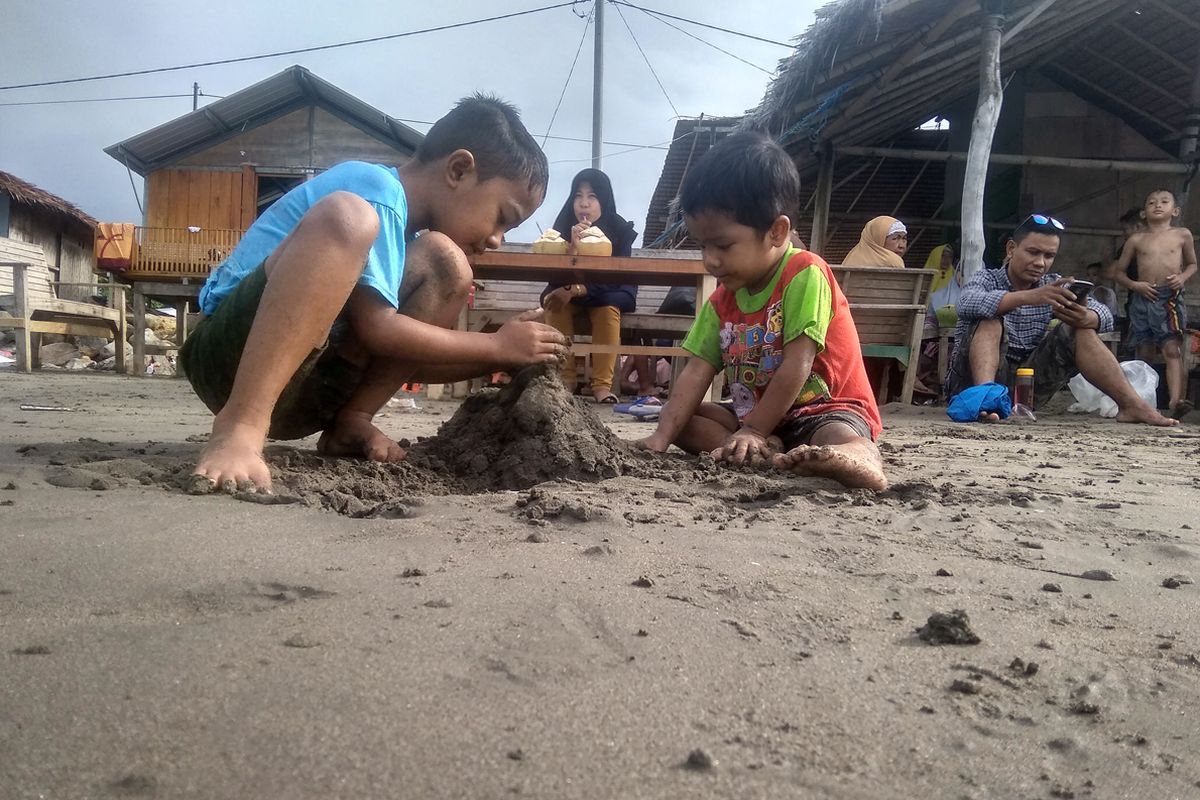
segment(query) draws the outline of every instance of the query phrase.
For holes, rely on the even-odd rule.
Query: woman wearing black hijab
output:
[[[543,295],[546,322],[568,336],[574,334],[574,315],[581,310],[586,310],[590,318],[593,343],[616,345],[620,344],[620,314],[631,313],[636,309],[637,286],[624,284],[571,284],[563,286],[549,285]],[[612,256],[629,257],[636,234],[632,224],[617,213],[610,178],[598,169],[585,169],[576,175],[572,182],[571,194],[556,219],[554,227],[566,237],[569,231],[569,253],[575,254],[581,236],[590,226],[598,227],[612,243]],[[591,393],[598,403],[615,403],[617,399],[611,390],[617,354],[593,354]],[[573,389],[577,381],[575,358],[568,357],[563,367],[562,377],[568,388]]]

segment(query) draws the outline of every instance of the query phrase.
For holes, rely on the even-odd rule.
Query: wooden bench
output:
[[[95,286],[91,284],[61,284],[53,281],[40,246],[0,237],[0,308],[12,315],[0,317],[0,329],[14,329],[16,333],[17,364],[21,370],[28,373],[39,363],[38,353],[41,333],[50,333],[75,336],[93,336],[114,339],[116,363],[120,371],[127,372],[129,368],[126,350],[125,286],[110,284],[112,308],[91,303],[57,299],[56,286]]]
[[[933,273],[927,270],[831,265],[832,271],[848,301],[864,357],[896,359],[904,369],[904,379],[899,400],[906,405],[911,403],[916,378],[926,311],[927,297]],[[885,402],[888,388],[887,372],[878,389],[879,403]]]
[[[666,295],[667,287],[641,286],[638,291],[637,310],[632,313],[622,313],[620,355],[643,355],[674,358],[687,356],[687,352],[676,346],[647,345],[642,342],[648,339],[664,339],[676,342],[684,338],[694,322],[694,316],[655,313]],[[545,283],[505,280],[477,280],[472,307],[467,310],[465,329],[478,332],[492,332],[515,316],[525,311],[538,308]],[[586,357],[609,349],[590,343],[590,322],[586,313],[577,314],[572,352]]]
[[[865,356],[896,359],[906,370],[901,394],[901,402],[911,402],[924,322],[927,295],[932,273],[924,270],[832,266],[832,271],[848,300]],[[638,312],[622,315],[622,345],[618,348],[621,354],[683,356],[688,354],[680,348],[644,347],[636,343],[640,338],[682,339],[693,322],[693,317],[647,313],[657,308],[666,292],[665,287],[643,286],[639,289]],[[467,330],[492,331],[515,314],[538,306],[544,282],[493,280],[478,282],[474,305],[466,314]],[[581,343],[572,348],[580,355],[609,349]],[[883,394],[887,389],[885,384],[879,388]]]

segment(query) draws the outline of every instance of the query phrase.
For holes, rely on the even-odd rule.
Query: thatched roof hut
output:
[[[1120,214],[1141,202],[1147,190],[1161,184],[1185,193],[1195,170],[1195,134],[1200,125],[1200,0],[841,0],[821,8],[757,106],[741,124],[767,130],[791,152],[802,172],[801,233],[834,262],[851,248],[866,218],[888,213],[909,221],[916,244],[907,261],[915,266],[934,245],[958,238],[965,160],[980,82],[981,32],[993,15],[1002,14],[1001,78],[1006,90],[986,184],[984,221],[993,241],[1033,209],[1062,215],[1075,234],[1066,253],[1083,262],[1110,258]],[[817,192],[822,163],[828,170],[825,195]],[[1184,222],[1200,226],[1200,213],[1193,207]],[[827,224],[812,230],[811,219],[824,213]]]
[[[96,220],[68,201],[6,172],[0,172],[0,236],[40,246],[45,256],[47,265],[59,281],[75,284],[91,283],[94,264],[93,243]],[[87,288],[77,286],[60,288],[60,297],[67,299],[84,299],[91,293]]]
[[[58,217],[68,224],[75,226],[90,237],[97,221],[73,204],[60,197],[44,190],[7,172],[0,171],[0,194],[6,195],[10,204]]]

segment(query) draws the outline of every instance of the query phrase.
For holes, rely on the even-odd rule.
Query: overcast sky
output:
[[[516,104],[533,134],[545,134],[581,37],[593,2],[465,28],[328,51],[166,73],[49,87],[0,91],[0,103],[159,94],[188,95],[173,99],[0,107],[0,168],[69,200],[100,220],[141,220],[125,168],[103,152],[103,148],[190,111],[193,80],[207,93],[225,96],[297,63],[398,119],[435,120],[459,98],[476,90],[493,92]],[[0,32],[0,85],[77,77],[235,57],[329,43],[470,20],[549,5],[553,0],[418,2],[387,0],[208,0],[197,4],[158,0],[118,0],[92,5],[70,0],[41,0],[27,3],[7,2]],[[758,104],[772,77],[711,48],[636,9],[620,9],[680,115],[737,115]],[[641,145],[664,144],[672,135],[675,114],[638,51],[615,6],[608,5],[605,16],[604,139]],[[631,0],[637,5],[784,42],[808,28],[818,0]],[[642,231],[649,200],[662,168],[665,149],[629,150],[609,143],[602,167],[613,179],[619,211]],[[546,204],[510,238],[526,241],[537,237],[536,225],[549,226],[576,172],[590,164],[590,143],[549,140],[545,148],[552,167]],[[591,138],[592,36],[590,31],[551,133],[556,135]],[[677,22],[680,27],[772,73],[787,49]]]

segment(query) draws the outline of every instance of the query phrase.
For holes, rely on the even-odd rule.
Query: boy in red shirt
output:
[[[798,474],[830,477],[849,487],[883,490],[888,486],[875,440],[883,428],[864,368],[859,340],[846,300],[828,266],[818,255],[793,247],[789,239],[792,223],[787,213],[797,205],[800,178],[788,154],[767,137],[749,132],[728,136],[690,170],[680,190],[681,204],[690,235],[701,246],[705,268],[720,284],[701,311],[682,346],[693,354],[672,392],[655,432],[637,444],[661,453],[674,443],[690,453],[709,452],[716,458],[733,464],[771,462],[778,468]],[[719,369],[724,369],[733,404],[701,403],[707,389]]]

